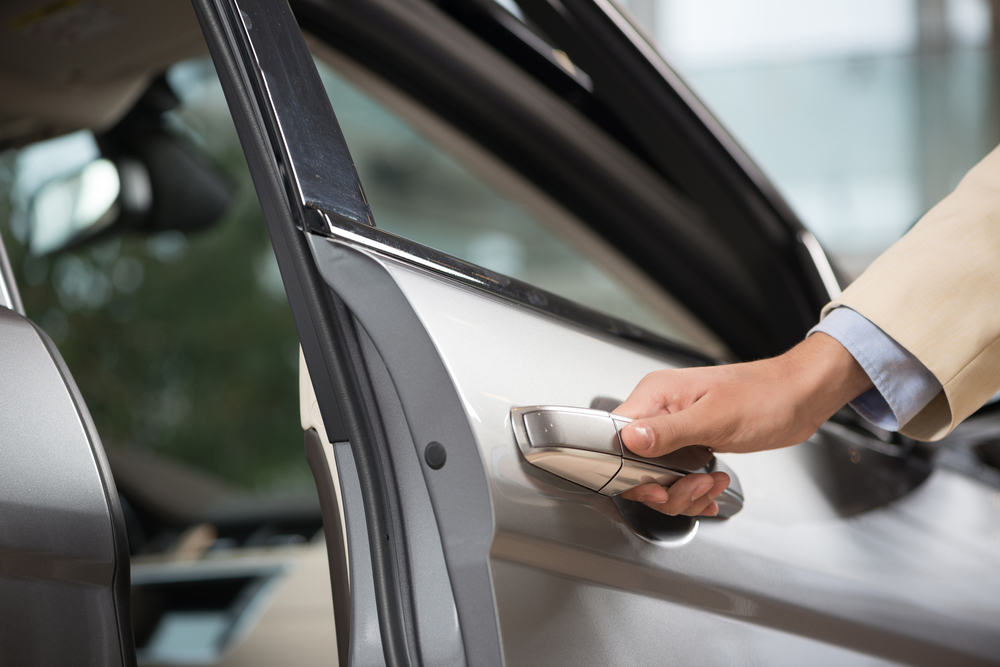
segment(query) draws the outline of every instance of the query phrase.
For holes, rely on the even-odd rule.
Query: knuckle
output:
[[[691,504],[682,500],[672,498],[662,506],[662,512],[671,516],[675,516],[684,512],[688,507]]]

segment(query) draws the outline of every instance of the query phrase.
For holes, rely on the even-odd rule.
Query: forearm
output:
[[[777,358],[784,360],[788,367],[789,374],[800,378],[790,377],[786,391],[787,400],[809,420],[808,428],[813,432],[840,408],[872,389],[874,385],[869,375],[851,352],[835,338],[821,331],[811,336],[788,352]]]

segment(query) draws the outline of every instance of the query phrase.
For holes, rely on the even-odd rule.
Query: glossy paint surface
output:
[[[512,406],[547,404],[587,407],[598,396],[625,398],[645,373],[672,365],[669,359],[510,302],[451,283],[438,276],[382,258],[435,343],[459,391],[491,481],[496,525],[491,561],[507,664],[649,664],[650,655],[726,663],[800,664],[806,655],[810,664],[988,664],[1000,661],[1000,495],[989,486],[947,470],[935,470],[925,482],[895,502],[845,518],[830,496],[817,440],[789,449],[744,456],[721,457],[741,478],[745,509],[730,521],[704,521],[694,536],[674,543],[650,541],[636,534],[623,519],[612,500],[528,465],[517,449],[509,419]]]
[[[0,476],[0,665],[121,665],[123,660],[113,589],[117,566],[111,513],[98,465],[84,424],[65,380],[38,332],[27,320],[5,309],[0,310],[0,449],[3,455]]]

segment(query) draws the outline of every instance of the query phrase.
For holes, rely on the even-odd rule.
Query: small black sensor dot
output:
[[[426,446],[424,454],[426,463],[433,469],[438,470],[444,466],[447,457],[445,448],[439,442],[433,441]]]

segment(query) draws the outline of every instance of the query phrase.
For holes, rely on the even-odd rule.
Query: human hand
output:
[[[719,511],[715,498],[725,490],[731,481],[728,474],[721,472],[714,472],[710,474],[687,474],[667,489],[655,483],[643,484],[623,492],[621,496],[630,500],[642,502],[653,509],[672,516],[680,514],[688,516],[716,516]]]
[[[663,370],[648,374],[615,413],[635,420],[621,430],[622,443],[635,454],[646,457],[662,456],[685,446],[704,445],[716,452],[752,452],[789,446],[804,441],[839,408],[873,386],[866,373],[842,345],[824,333],[816,333],[783,355],[765,360],[724,366]],[[714,499],[730,484],[728,474],[689,474],[667,489],[655,484],[644,484],[621,494],[667,514],[714,516],[719,511]]]

